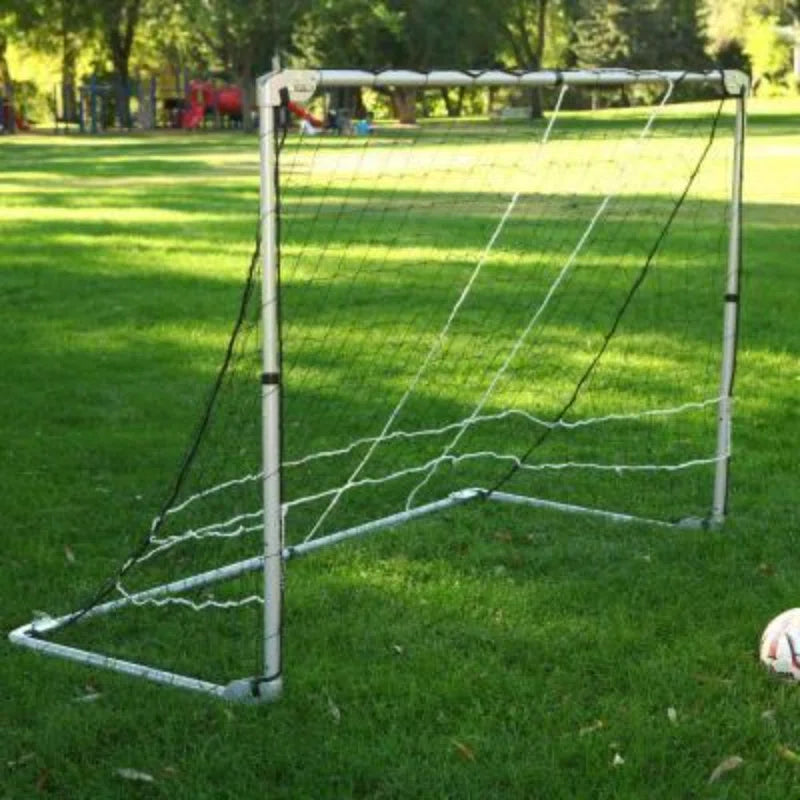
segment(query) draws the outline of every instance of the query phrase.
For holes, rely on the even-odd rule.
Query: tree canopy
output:
[[[758,78],[773,86],[792,84],[791,60],[776,36],[779,26],[800,25],[800,0],[461,0],[457,4],[451,0],[178,0],[172,4],[154,0],[5,0],[0,16],[0,77],[7,84],[14,78],[5,54],[15,42],[60,56],[60,81],[72,85],[86,76],[79,75],[79,53],[91,45],[94,66],[114,75],[121,87],[139,70],[156,73],[168,66],[175,72],[224,75],[248,92],[255,76],[270,69],[276,54],[284,64],[366,68],[405,67],[416,69],[504,67],[518,69],[553,67],[707,68],[717,65],[750,67]],[[412,119],[417,98],[396,93],[391,99],[397,113]],[[448,113],[460,113],[464,92],[442,94]],[[530,96],[531,108],[536,111],[537,97]]]

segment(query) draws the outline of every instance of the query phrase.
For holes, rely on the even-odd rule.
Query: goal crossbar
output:
[[[441,70],[423,71],[390,69],[376,71],[339,69],[299,70],[290,69],[264,75],[258,81],[260,110],[280,104],[280,91],[286,89],[294,100],[305,101],[318,89],[357,88],[405,88],[414,89],[458,87],[512,88],[552,88],[562,86],[572,86],[584,88],[676,83],[701,84],[720,87],[730,95],[738,96],[748,92],[749,78],[744,72],[737,70],[683,71],[630,70],[622,69],[519,71],[493,70],[477,71]]]

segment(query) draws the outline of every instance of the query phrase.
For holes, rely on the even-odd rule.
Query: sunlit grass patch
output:
[[[475,504],[289,565],[286,578],[287,695],[269,709],[228,706],[6,648],[0,666],[4,698],[0,785],[10,797],[33,797],[44,774],[54,796],[98,798],[145,792],[166,796],[409,797],[788,797],[796,785],[796,765],[780,753],[796,749],[797,691],[766,676],[756,664],[757,639],[768,618],[796,603],[798,389],[800,361],[796,276],[798,107],[756,104],[749,137],[741,345],[736,381],[730,518],[721,532],[655,530],[544,511]],[[257,142],[254,136],[174,136],[134,138],[0,138],[0,205],[0,360],[4,377],[0,418],[4,541],[0,625],[6,631],[39,610],[61,612],[90,595],[149,526],[182,458],[233,324],[258,222]],[[286,260],[305,252],[308,261],[286,279],[287,352],[305,356],[287,365],[286,458],[296,456],[311,431],[321,445],[337,447],[343,434],[374,436],[382,421],[365,413],[376,395],[392,405],[431,346],[495,225],[506,172],[491,190],[464,209],[454,176],[426,181],[411,172],[407,185],[437,201],[432,215],[420,215],[418,242],[390,246],[379,262],[320,304],[298,294],[348,256],[361,265],[391,238],[363,243],[364,221],[330,223],[322,236],[301,245],[304,223],[340,198],[284,195],[300,226],[286,230]],[[716,187],[727,174],[722,164],[691,205],[682,236],[661,256],[652,275],[665,299],[628,315],[588,394],[567,418],[575,421],[623,407],[642,410],[675,391],[702,399],[721,342],[721,292],[695,315],[680,300],[705,268],[694,244],[726,216]],[[466,353],[500,364],[530,306],[514,280],[555,248],[560,256],[543,269],[539,296],[567,257],[578,226],[563,224],[564,240],[544,247],[525,236],[553,199],[554,219],[568,212],[578,170],[545,178],[532,173],[507,184],[536,190],[486,267],[481,302],[463,308],[471,325],[485,318],[485,331],[452,330],[453,341]],[[126,640],[139,625],[126,619],[80,633],[99,647],[137,648],[197,672],[232,669],[257,646],[254,617],[145,611],[143,638]],[[554,323],[535,345],[566,370],[578,370],[605,330],[591,301]],[[533,479],[545,495],[569,492],[646,506],[663,487],[652,477],[626,489],[617,477],[547,471]],[[443,425],[464,419],[484,385],[467,382],[452,365],[423,387],[403,423],[425,413]],[[484,411],[564,397],[575,380],[551,375],[549,399],[526,377],[543,366],[536,350],[500,383]],[[634,269],[627,243],[595,254],[584,266],[586,298],[594,298],[609,279],[624,285]],[[646,192],[614,219],[625,242],[648,239],[655,228],[642,225],[641,203],[667,210],[665,198]],[[233,476],[259,463],[257,379],[241,451],[225,465]],[[695,452],[698,431],[713,430],[716,408],[694,410],[671,456]],[[287,471],[287,492],[330,486],[329,464]],[[536,132],[520,125],[530,143],[488,142],[484,160],[534,151]],[[391,208],[396,173],[363,184],[362,205],[383,197]],[[326,159],[352,158],[360,144],[331,138],[322,143]],[[390,293],[399,270],[417,287],[410,306]],[[634,430],[659,442],[671,421],[656,416]],[[369,475],[390,468],[407,443],[388,444]],[[496,435],[478,424],[464,447],[497,447]],[[120,767],[154,774],[153,786],[130,785],[117,776]],[[735,754],[743,765],[709,786],[714,767]],[[374,498],[361,489],[341,519],[357,518]],[[587,461],[598,456],[580,430],[570,455]],[[530,436],[534,422],[505,420],[504,437]],[[385,489],[384,500],[404,499],[412,484],[400,482]],[[418,444],[435,455],[449,437],[431,434]],[[187,545],[179,554],[190,571],[203,556]],[[304,509],[287,514],[288,531],[303,530]],[[546,462],[563,442],[556,433],[537,461]],[[663,153],[671,159],[684,142],[663,137]],[[463,165],[464,147],[445,151],[452,167]],[[352,470],[366,451],[363,444],[346,456]],[[407,364],[399,356],[411,340],[419,347]],[[473,476],[467,463],[441,476]],[[704,503],[712,475],[698,472]],[[605,165],[598,165],[597,186],[611,179]],[[250,580],[218,594],[251,591]],[[580,202],[583,211],[597,206],[597,193]],[[237,428],[226,422],[216,444]],[[644,112],[628,113],[637,130]]]

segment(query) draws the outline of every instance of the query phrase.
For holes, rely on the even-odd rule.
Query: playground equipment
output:
[[[177,117],[177,126],[186,129],[198,128],[205,120],[207,115],[212,116],[219,124],[224,117],[233,125],[242,124],[242,93],[241,88],[231,85],[216,87],[210,81],[196,80],[189,81],[186,103]]]
[[[288,103],[288,108],[291,113],[309,123],[315,128],[324,128],[324,123],[310,113],[302,106],[295,102],[290,100]]]
[[[243,99],[241,87],[232,85],[215,86],[211,81],[195,79],[188,83],[185,103],[175,119],[177,127],[188,129],[198,128],[209,116],[215,120],[215,127],[223,127],[225,122],[234,127],[241,125],[243,118]]]
[[[157,83],[154,77],[132,80],[121,85],[113,75],[103,78],[93,75],[81,86],[65,83],[54,86],[51,103],[55,131],[69,130],[70,125],[76,125],[81,133],[95,134],[112,127],[129,129],[135,126],[141,129],[152,129],[156,127],[157,99]]]
[[[161,81],[173,90],[166,95],[159,91],[159,82],[156,77],[138,78],[122,86],[111,76],[92,75],[83,85],[60,84],[54,88],[51,104],[56,132],[76,126],[81,133],[96,134],[113,127],[151,130],[161,126],[188,130],[198,128],[208,123],[215,128],[238,127],[243,123],[243,95],[241,87],[231,84],[217,84],[208,79],[187,79],[176,76],[176,82]],[[334,130],[351,134],[354,130],[349,116],[340,112],[329,113],[323,120],[315,116],[298,103],[290,101],[288,107],[290,112],[305,125],[316,130]]]
[[[240,87],[228,84],[216,87],[211,81],[193,80],[188,83],[187,101],[175,117],[176,127],[187,129],[197,128],[210,116],[215,119],[217,128],[225,118],[234,125],[241,124],[243,116],[243,95]],[[297,103],[290,101],[288,107],[295,116],[305,120],[317,129],[325,127],[323,122]]]

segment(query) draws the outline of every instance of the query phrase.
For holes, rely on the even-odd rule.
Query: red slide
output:
[[[217,88],[209,81],[192,80],[189,85],[188,108],[182,113],[181,128],[197,128],[202,122],[207,110],[215,110],[220,114],[236,117],[240,117],[242,113],[242,93],[239,87],[229,85]]]
[[[322,121],[315,117],[302,106],[290,100],[288,103],[288,107],[291,112],[297,116],[308,121],[312,125],[317,128],[323,128],[324,126]]]
[[[193,80],[189,85],[188,107],[181,114],[181,127],[185,129],[196,128],[203,122],[206,110],[216,108],[219,113],[235,116],[242,114],[242,97],[241,88],[234,86],[224,86],[217,89],[209,82],[205,81]],[[306,120],[316,128],[323,129],[324,123],[307,111],[304,107],[290,100],[287,107],[295,115]]]
[[[191,129],[196,128],[203,122],[205,110],[203,105],[195,104],[182,111],[181,118],[181,127],[185,129]]]

